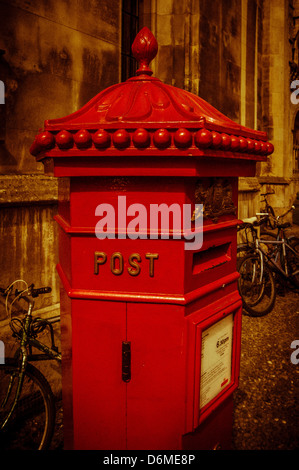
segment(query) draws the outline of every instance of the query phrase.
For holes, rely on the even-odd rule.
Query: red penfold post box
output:
[[[265,133],[240,126],[223,115],[199,97],[180,89],[166,85],[152,75],[149,64],[157,52],[157,41],[149,30],[144,27],[137,36],[131,49],[140,64],[137,76],[105,89],[78,111],[66,117],[47,121],[32,145],[31,152],[37,159],[52,167],[59,180],[59,212],[56,219],[60,229],[58,270],[61,280],[61,335],[63,362],[62,376],[66,447],[78,449],[230,449],[233,406],[232,394],[238,385],[242,303],[237,289],[236,252],[238,176],[255,176],[256,161],[264,161],[274,150]]]

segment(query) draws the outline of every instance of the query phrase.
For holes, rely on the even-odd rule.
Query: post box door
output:
[[[184,427],[184,394],[185,384],[182,378],[184,369],[183,347],[184,319],[182,306],[150,303],[127,303],[127,336],[131,341],[131,369],[132,379],[127,385],[127,444],[129,449],[144,449],[145,443],[148,449],[156,450],[167,449],[181,449],[181,434]]]
[[[122,343],[126,338],[126,304],[121,302],[86,300],[75,299],[72,306],[72,331],[73,345],[72,349],[73,363],[73,413],[74,435],[74,448],[82,450],[105,449],[126,449],[126,384],[122,379],[121,371],[122,367]]]

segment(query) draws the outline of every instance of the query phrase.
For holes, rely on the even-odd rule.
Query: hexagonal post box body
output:
[[[148,29],[143,29],[134,41],[133,50],[141,65],[136,77],[102,91],[79,111],[67,117],[45,122],[45,128],[36,138],[31,148],[32,155],[52,168],[59,181],[59,212],[56,218],[59,228],[59,263],[57,267],[61,282],[61,334],[63,361],[62,375],[66,439],[66,447],[78,449],[198,449],[229,448],[232,425],[232,394],[238,385],[242,304],[237,288],[236,251],[238,176],[255,176],[256,161],[264,161],[273,150],[264,133],[245,128],[228,119],[199,97],[163,83],[152,76],[148,66],[157,49],[156,41]]]

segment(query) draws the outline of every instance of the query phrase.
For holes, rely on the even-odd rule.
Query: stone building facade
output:
[[[44,167],[30,155],[29,148],[44,120],[65,116],[81,108],[88,100],[107,87],[127,78],[134,73],[135,65],[130,53],[131,43],[140,27],[148,26],[156,37],[159,45],[158,55],[151,66],[155,75],[166,83],[185,89],[200,96],[237,123],[268,132],[268,139],[276,146],[267,163],[258,164],[256,178],[240,179],[239,187],[240,195],[239,217],[252,216],[260,209],[261,191],[275,190],[269,201],[278,212],[282,212],[292,204],[299,189],[299,170],[296,146],[299,142],[299,104],[291,98],[291,82],[299,77],[298,56],[299,2],[295,0],[175,0],[43,0],[0,0],[0,78],[5,88],[5,103],[0,105],[0,222],[1,238],[0,261],[0,286],[6,286],[17,278],[38,285],[52,285],[52,293],[38,300],[36,308],[48,315],[59,308],[59,282],[55,267],[57,262],[57,228],[53,220],[57,207],[57,181],[49,174],[44,174]],[[0,300],[0,326],[7,324],[4,301]]]

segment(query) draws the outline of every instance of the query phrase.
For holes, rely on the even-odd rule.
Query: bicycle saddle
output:
[[[246,218],[242,219],[243,224],[255,224],[253,223],[257,222],[257,217],[253,217],[249,218]]]

